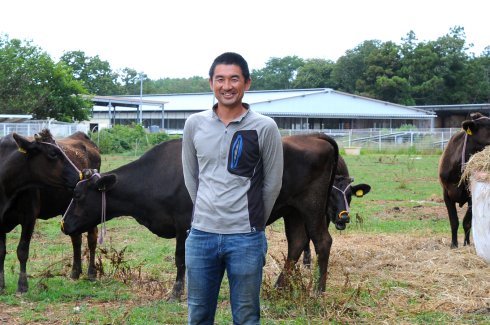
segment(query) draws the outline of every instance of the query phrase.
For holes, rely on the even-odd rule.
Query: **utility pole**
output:
[[[143,85],[143,76],[144,76],[143,72],[141,72],[139,73],[140,81],[140,101],[138,113],[138,121],[141,126],[142,124],[142,116],[143,112],[142,111],[142,103]]]

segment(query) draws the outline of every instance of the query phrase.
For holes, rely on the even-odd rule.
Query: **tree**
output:
[[[332,88],[336,86],[333,81],[331,76],[335,65],[333,61],[321,59],[307,59],[304,65],[299,68],[295,79],[292,84],[292,88],[298,89],[315,88]]]
[[[354,94],[358,94],[365,91],[364,90],[366,86],[365,74],[368,67],[366,61],[371,52],[376,51],[380,44],[380,41],[376,40],[368,40],[370,41],[365,41],[352,50],[347,50],[345,54],[338,59],[332,72],[332,76],[338,88],[338,90]]]
[[[89,109],[91,102],[84,97],[87,92],[81,84],[75,80],[63,64],[55,64],[49,55],[29,42],[16,39],[9,40],[8,36],[0,37],[0,113],[15,114],[32,114],[34,118],[39,119],[53,118],[60,121],[84,120],[88,118]]]
[[[253,70],[251,74],[252,80],[251,90],[257,90],[286,89],[291,89],[298,70],[301,67],[305,64],[304,60],[296,56],[287,56],[283,58],[270,58],[266,64],[265,68],[258,70]]]
[[[83,51],[70,51],[63,54],[60,60],[72,69],[72,73],[75,79],[81,81],[87,90],[94,95],[112,95],[119,94],[121,89],[120,85],[118,82],[118,74],[112,71],[109,63],[100,59],[98,55],[94,57],[87,56]]]

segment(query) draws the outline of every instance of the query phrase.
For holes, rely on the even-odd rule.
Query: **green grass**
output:
[[[5,265],[6,289],[0,296],[0,320],[6,319],[15,323],[110,324],[184,324],[187,316],[186,302],[167,301],[175,276],[174,255],[175,241],[159,238],[129,217],[118,218],[108,222],[105,243],[98,248],[98,261],[102,263],[105,274],[95,282],[87,281],[85,274],[78,282],[69,278],[71,267],[71,244],[68,237],[59,232],[59,217],[37,223],[28,264],[29,292],[20,296],[15,294],[19,266],[15,253],[20,231],[18,227],[8,234],[7,247],[8,253]],[[371,277],[359,278],[341,263],[350,261],[344,256],[333,256],[330,263],[332,270],[327,281],[327,292],[317,297],[313,292],[317,271],[298,269],[298,274],[293,276],[294,286],[291,291],[285,292],[273,288],[277,273],[265,276],[262,296],[263,324],[344,324],[348,323],[369,324],[381,323],[428,324],[490,324],[489,312],[461,313],[425,307],[436,299],[405,278],[385,277],[389,269],[378,269],[379,274]],[[330,228],[335,244],[341,236],[352,238],[365,236],[438,237],[450,237],[449,224],[444,213],[433,213],[433,208],[442,211],[441,191],[437,176],[438,155],[364,154],[358,156],[343,156],[356,183],[369,183],[373,190],[363,198],[353,198],[351,215],[355,216],[345,231],[341,233]],[[219,296],[216,324],[231,324],[231,318],[226,278]],[[109,171],[135,159],[131,156],[102,156],[102,171]],[[284,228],[281,219],[270,227],[270,231],[282,233]],[[284,255],[287,251],[285,244],[280,248]],[[273,258],[268,258],[268,265],[272,265]],[[439,290],[440,283],[433,286]],[[397,302],[400,296],[404,303]]]

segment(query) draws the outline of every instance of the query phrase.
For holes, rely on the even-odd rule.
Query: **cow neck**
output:
[[[462,174],[466,166],[466,149],[468,137],[468,133],[466,131],[464,135],[463,146],[461,156],[461,172]]]

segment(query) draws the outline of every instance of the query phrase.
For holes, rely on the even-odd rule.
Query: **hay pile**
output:
[[[490,146],[487,146],[485,149],[475,154],[471,157],[466,165],[463,173],[461,179],[460,183],[467,181],[467,182],[472,178],[476,180],[486,182],[490,182]]]

